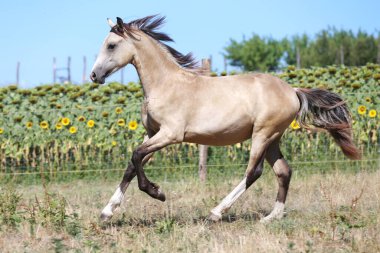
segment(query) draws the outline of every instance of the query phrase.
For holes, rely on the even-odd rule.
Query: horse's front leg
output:
[[[144,158],[148,155],[165,147],[171,144],[177,143],[181,142],[180,138],[176,138],[176,136],[170,131],[161,130],[151,138],[145,142],[140,146],[134,150],[132,157],[132,162],[136,170],[136,174],[138,179],[138,183],[139,189],[145,192],[152,197],[161,201],[165,201],[165,196],[163,192],[161,192],[160,188],[156,183],[150,182],[146,176],[144,171],[142,162]]]
[[[123,178],[121,182],[107,204],[103,209],[100,216],[101,220],[105,221],[111,218],[113,215],[114,210],[118,207],[119,207],[124,197],[124,195],[131,181],[136,175],[136,171],[134,166],[131,162],[129,164],[126,170],[125,170]],[[142,163],[144,164],[150,159],[153,154],[151,153],[145,157]],[[148,140],[148,136],[145,136],[144,141]]]

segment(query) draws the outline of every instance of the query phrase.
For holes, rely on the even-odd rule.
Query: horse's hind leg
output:
[[[129,163],[127,168],[125,171],[123,178],[121,182],[112,196],[108,203],[103,209],[100,216],[101,220],[105,221],[111,218],[113,215],[114,210],[118,207],[119,207],[124,197],[125,192],[127,189],[131,181],[136,175],[136,171],[134,165],[131,163]],[[151,153],[144,158],[143,163],[144,164],[152,157],[153,153]],[[149,139],[147,135],[144,139],[145,140]]]
[[[211,213],[209,219],[215,221],[219,221],[222,217],[222,213],[228,210],[237,199],[261,176],[263,168],[263,162],[266,148],[272,139],[264,138],[260,136],[254,135],[252,142],[252,146],[250,154],[250,157],[245,177],[233,191],[225,197],[219,205],[211,210]]]
[[[261,222],[268,222],[274,219],[282,219],[284,212],[284,206],[286,199],[290,181],[291,177],[292,171],[290,167],[286,161],[281,153],[279,146],[279,141],[274,141],[268,148],[266,154],[266,159],[271,166],[272,166],[273,170],[277,177],[279,188],[274,208],[270,214],[261,220]]]

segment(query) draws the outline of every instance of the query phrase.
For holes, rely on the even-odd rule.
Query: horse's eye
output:
[[[108,44],[108,45],[107,49],[111,50],[115,48],[117,46],[114,44]]]

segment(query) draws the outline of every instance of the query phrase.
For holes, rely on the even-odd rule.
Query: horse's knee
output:
[[[247,175],[246,188],[250,187],[262,174],[263,170],[263,166],[258,166],[250,171]]]
[[[141,162],[144,157],[144,152],[142,150],[138,149],[137,149],[133,151],[132,158],[132,162],[135,166],[137,162]]]

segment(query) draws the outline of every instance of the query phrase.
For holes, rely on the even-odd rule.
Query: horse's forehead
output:
[[[112,32],[110,32],[106,37],[104,42],[106,43],[109,42],[117,42],[123,39],[122,37]]]

